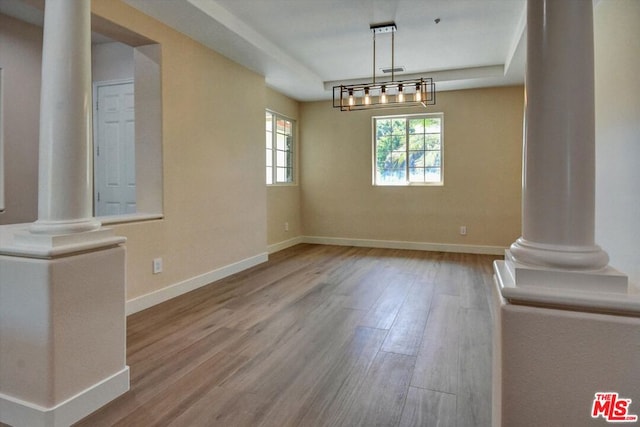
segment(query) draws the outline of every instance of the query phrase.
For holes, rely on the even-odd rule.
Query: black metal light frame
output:
[[[333,87],[333,107],[338,108],[342,111],[351,111],[371,109],[406,107],[421,105],[425,107],[436,103],[436,89],[432,78],[419,78],[395,81],[395,66],[394,51],[396,27],[395,23],[383,23],[369,26],[373,33],[373,71],[372,82],[349,85],[339,85]],[[376,42],[376,34],[391,32],[392,37],[391,66],[391,81],[383,82],[376,82],[375,74]]]
[[[363,83],[351,85],[341,85],[333,87],[333,107],[338,108],[342,111],[352,111],[383,108],[395,108],[402,107],[435,105],[436,99],[435,83],[432,78],[419,78],[407,80],[372,83]]]

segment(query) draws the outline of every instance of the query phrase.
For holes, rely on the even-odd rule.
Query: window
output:
[[[442,168],[443,126],[443,114],[433,114],[398,116],[382,116],[373,118],[374,142],[374,185],[392,185],[443,184]]]
[[[294,183],[294,160],[295,156],[294,147],[294,140],[295,122],[289,119],[267,110],[266,115],[266,182],[268,185],[279,184],[287,184]]]

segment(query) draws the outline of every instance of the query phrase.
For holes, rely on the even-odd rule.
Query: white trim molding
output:
[[[267,249],[268,253],[271,254],[288,248],[302,243],[306,243],[301,235],[300,236],[290,239],[277,243],[269,245]]]
[[[0,393],[0,421],[12,425],[23,425],[33,427],[66,427],[80,420],[129,390],[129,367],[127,366],[122,370],[65,401],[51,408],[46,408]]]
[[[454,244],[419,242],[380,240],[330,237],[312,236],[305,236],[301,238],[302,243],[348,246],[395,249],[430,251],[494,255],[504,255],[505,247],[499,246],[475,245]]]
[[[219,268],[158,290],[132,299],[126,302],[126,316],[130,315],[151,307],[186,293],[207,285],[224,278],[260,264],[268,260],[268,255],[266,252]]]

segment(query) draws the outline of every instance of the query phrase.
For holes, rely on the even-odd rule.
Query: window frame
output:
[[[378,116],[372,116],[372,185],[378,187],[413,187],[411,186],[423,187],[444,186],[444,112],[436,112],[434,113],[420,113]],[[406,152],[408,156],[409,148],[409,120],[417,118],[440,118],[440,180],[431,182],[410,181],[409,176],[409,165],[407,161],[406,165],[406,173],[407,179],[403,182],[396,183],[380,182],[377,181],[377,145],[378,141],[377,130],[377,123],[379,120],[394,119],[400,119],[398,118],[407,119],[405,134],[407,138],[405,153]]]
[[[265,180],[267,186],[297,186],[297,123],[295,119],[269,109],[265,109],[265,178],[269,168],[271,168],[271,183]],[[291,124],[291,137],[292,141],[289,150],[285,150],[290,161],[291,175],[291,181],[277,181],[277,168],[278,170],[277,155],[278,151],[277,146],[277,120],[285,120]],[[270,131],[266,129],[266,114],[272,114],[272,126]],[[271,132],[271,149],[266,144],[267,132]],[[268,163],[268,151],[271,150],[271,164]]]

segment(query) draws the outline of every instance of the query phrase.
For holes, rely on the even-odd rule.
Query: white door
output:
[[[94,158],[95,216],[119,215],[136,212],[135,140],[134,87],[133,82],[117,84],[98,83],[96,87],[96,95],[97,103],[94,124],[95,128]]]

